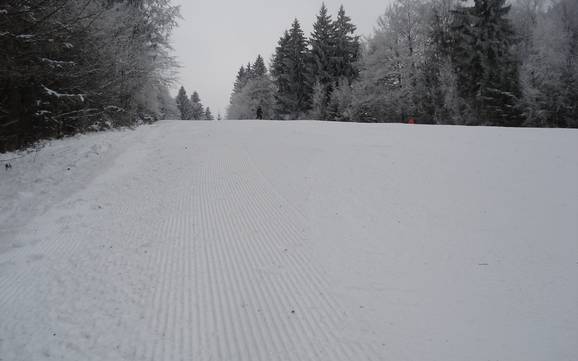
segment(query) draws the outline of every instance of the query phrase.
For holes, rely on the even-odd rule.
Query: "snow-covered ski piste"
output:
[[[165,121],[136,129],[80,136],[48,143],[35,153],[3,154],[1,159],[11,159],[11,169],[0,169],[0,361],[64,360],[229,361],[488,361],[578,361],[578,131],[308,122],[229,121],[225,122]]]

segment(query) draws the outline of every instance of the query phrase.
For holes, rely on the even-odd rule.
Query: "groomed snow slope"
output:
[[[71,360],[320,361],[361,360],[480,361],[493,360],[578,361],[578,131],[552,130],[344,124],[313,122],[195,122],[169,121],[131,131],[89,135],[50,144],[40,151],[12,161],[13,169],[0,172],[0,361]]]

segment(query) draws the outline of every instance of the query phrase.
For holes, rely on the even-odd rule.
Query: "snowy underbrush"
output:
[[[51,206],[85,187],[95,176],[109,165],[124,147],[125,139],[134,133],[125,128],[119,130],[76,135],[71,137],[58,140],[48,140],[40,142],[34,147],[22,151],[0,154],[0,254],[8,249],[21,246],[10,241],[15,232],[36,216],[43,213]]]

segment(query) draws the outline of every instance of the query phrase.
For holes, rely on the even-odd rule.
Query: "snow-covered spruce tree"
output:
[[[359,68],[357,63],[360,55],[360,44],[359,37],[355,35],[356,26],[351,23],[351,19],[346,15],[344,7],[342,5],[339,10],[337,18],[334,24],[335,30],[334,38],[335,46],[331,63],[333,82],[330,89],[329,102],[327,106],[326,119],[340,121],[350,121],[352,118],[352,102],[353,98],[351,85],[353,81],[357,79],[359,75]]]
[[[275,87],[271,79],[268,74],[266,66],[262,57],[259,54],[252,68],[253,78],[248,80],[244,86],[238,91],[234,90],[231,96],[231,102],[227,112],[227,119],[255,119],[257,116],[257,109],[261,107],[263,119],[272,119],[275,103]]]
[[[429,114],[433,123],[440,124],[468,124],[472,118],[472,114],[463,99],[458,96],[456,75],[452,62],[450,53],[452,40],[450,30],[453,19],[453,11],[456,7],[457,0],[433,0],[429,14],[430,32],[429,30],[430,45],[426,48],[424,62],[421,67],[423,82],[425,91],[422,99],[424,103],[423,107],[425,112]]]
[[[451,28],[452,39],[451,58],[456,69],[458,90],[460,95],[468,102],[474,116],[474,125],[489,125],[518,126],[522,124],[521,112],[516,106],[520,97],[518,64],[512,52],[515,35],[510,20],[506,17],[511,7],[505,5],[505,0],[475,0],[473,6],[459,6],[454,12],[454,21]]]
[[[335,48],[333,56],[333,79],[341,81],[346,78],[349,84],[358,77],[358,71],[356,64],[359,59],[360,51],[360,45],[359,36],[355,36],[356,26],[351,23],[351,19],[346,15],[344,7],[342,5],[339,10],[337,18],[334,25],[335,29],[335,34],[334,38],[335,44]]]
[[[200,97],[197,91],[196,92],[195,90],[191,96],[191,119],[194,120],[204,120],[205,113],[203,105],[202,105]]]
[[[254,63],[252,70],[252,74],[253,78],[257,78],[265,76],[267,73],[267,69],[264,60],[261,55],[258,55],[257,58]]]
[[[253,68],[251,62],[249,62],[246,67],[245,69],[246,71],[246,77],[247,81],[248,81],[254,78],[255,76]]]
[[[275,95],[276,103],[276,108],[275,110],[276,118],[283,119],[284,117],[288,117],[289,112],[290,112],[288,104],[282,103],[281,100],[281,95],[288,94],[290,91],[290,71],[286,60],[289,56],[288,47],[290,36],[289,31],[285,31],[283,35],[279,40],[274,54],[272,59],[271,70],[271,74],[277,90]]]
[[[335,81],[334,72],[334,65],[336,54],[336,30],[335,25],[324,3],[323,3],[313,27],[313,31],[309,39],[310,49],[309,58],[310,68],[308,74],[310,77],[309,81],[314,84],[313,115],[314,118],[323,120],[326,119],[326,111],[333,85]]]
[[[185,120],[192,120],[193,118],[192,105],[190,100],[184,87],[182,85],[177,95],[176,100],[177,107],[179,111],[180,119]]]
[[[243,67],[242,65],[237,74],[236,79],[234,83],[233,90],[230,99],[230,103],[232,103],[234,95],[240,93],[247,83],[249,79],[246,71],[244,65]]]
[[[275,100],[274,96],[275,92],[275,87],[271,80],[267,77],[262,77],[250,81],[243,90],[243,91],[233,96],[233,101],[230,105],[227,111],[227,118],[230,119],[240,120],[247,119],[257,119],[257,109],[261,107],[263,114],[263,119],[273,119],[274,115]]]
[[[305,117],[311,107],[311,100],[312,86],[308,74],[307,64],[308,54],[307,41],[297,19],[295,19],[290,30],[286,32],[280,40],[274,56],[271,73],[272,73],[277,90],[276,98],[277,108],[277,113],[281,119],[299,119]]]

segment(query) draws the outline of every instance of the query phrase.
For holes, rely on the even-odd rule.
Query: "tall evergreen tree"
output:
[[[251,63],[249,62],[246,67],[245,69],[246,71],[246,78],[247,80],[254,79],[254,78],[255,77],[254,70]]]
[[[194,91],[194,92],[191,97],[192,113],[192,119],[195,120],[203,120],[205,114],[203,105],[202,105],[200,97],[197,91]]]
[[[179,111],[182,120],[192,120],[192,105],[184,87],[182,85],[176,98],[177,107]]]
[[[336,27],[330,16],[324,2],[313,26],[313,31],[310,37],[310,44],[311,48],[309,61],[310,63],[310,82],[315,85],[314,109],[315,117],[319,119],[326,119],[326,108],[329,101],[333,83],[335,82],[334,71],[334,67],[336,47]]]
[[[333,65],[333,76],[338,80],[345,78],[350,84],[358,75],[358,71],[354,64],[358,61],[360,53],[360,45],[359,36],[355,36],[356,26],[351,23],[351,18],[346,15],[344,7],[342,5],[339,10],[337,18],[335,22],[335,49]]]
[[[267,73],[267,69],[264,60],[261,56],[262,55],[258,55],[258,56],[253,66],[253,67],[252,71],[255,78],[264,77]]]
[[[251,77],[247,77],[245,72],[245,81],[236,81],[234,90],[231,96],[231,101],[227,111],[227,119],[254,119],[257,115],[257,109],[261,109],[260,113],[263,119],[270,119],[273,117],[275,88],[273,83],[267,72],[267,68],[262,57],[259,54],[253,65],[247,65],[251,70]],[[242,83],[242,87],[237,91],[237,83]],[[238,78],[243,76],[240,74]]]
[[[286,32],[280,40],[274,56],[272,71],[278,90],[276,97],[279,116],[289,119],[297,119],[309,111],[311,104],[311,97],[312,87],[308,76],[307,65],[308,51],[306,38],[297,19],[295,19],[290,30]]]
[[[263,119],[272,119],[275,107],[275,86],[267,74],[263,76],[252,80],[250,80],[240,93],[233,95],[231,103],[227,110],[227,119],[256,119],[257,115],[257,110],[261,108],[261,114]]]
[[[248,80],[247,73],[244,66],[241,66],[241,67],[238,72],[234,85],[230,100],[232,103],[232,99],[233,95],[240,93],[243,88],[247,83]]]
[[[289,82],[289,68],[285,59],[288,58],[288,47],[290,36],[288,31],[285,31],[283,35],[279,40],[273,58],[271,68],[271,74],[273,77],[274,82],[277,88],[277,93],[275,96],[277,104],[277,113],[280,115],[287,112],[286,109],[282,109],[279,99],[281,94],[285,94],[290,91]]]
[[[507,16],[511,7],[505,5],[505,0],[475,0],[473,7],[461,6],[455,11],[454,22],[451,29],[453,45],[451,52],[453,63],[456,67],[457,81],[459,93],[468,101],[473,113],[477,115],[476,124],[481,124],[511,126],[520,126],[522,121],[520,112],[516,108],[517,100],[520,94],[519,85],[518,64],[512,53],[512,47],[515,37],[514,31]]]
[[[421,100],[427,103],[427,111],[435,124],[467,124],[472,115],[464,111],[463,100],[457,95],[456,74],[451,59],[450,51],[452,42],[450,29],[452,21],[455,0],[438,0],[433,3],[428,23],[429,27],[428,31],[429,45],[425,51],[424,62],[420,68],[423,75],[424,86],[427,90]]]

